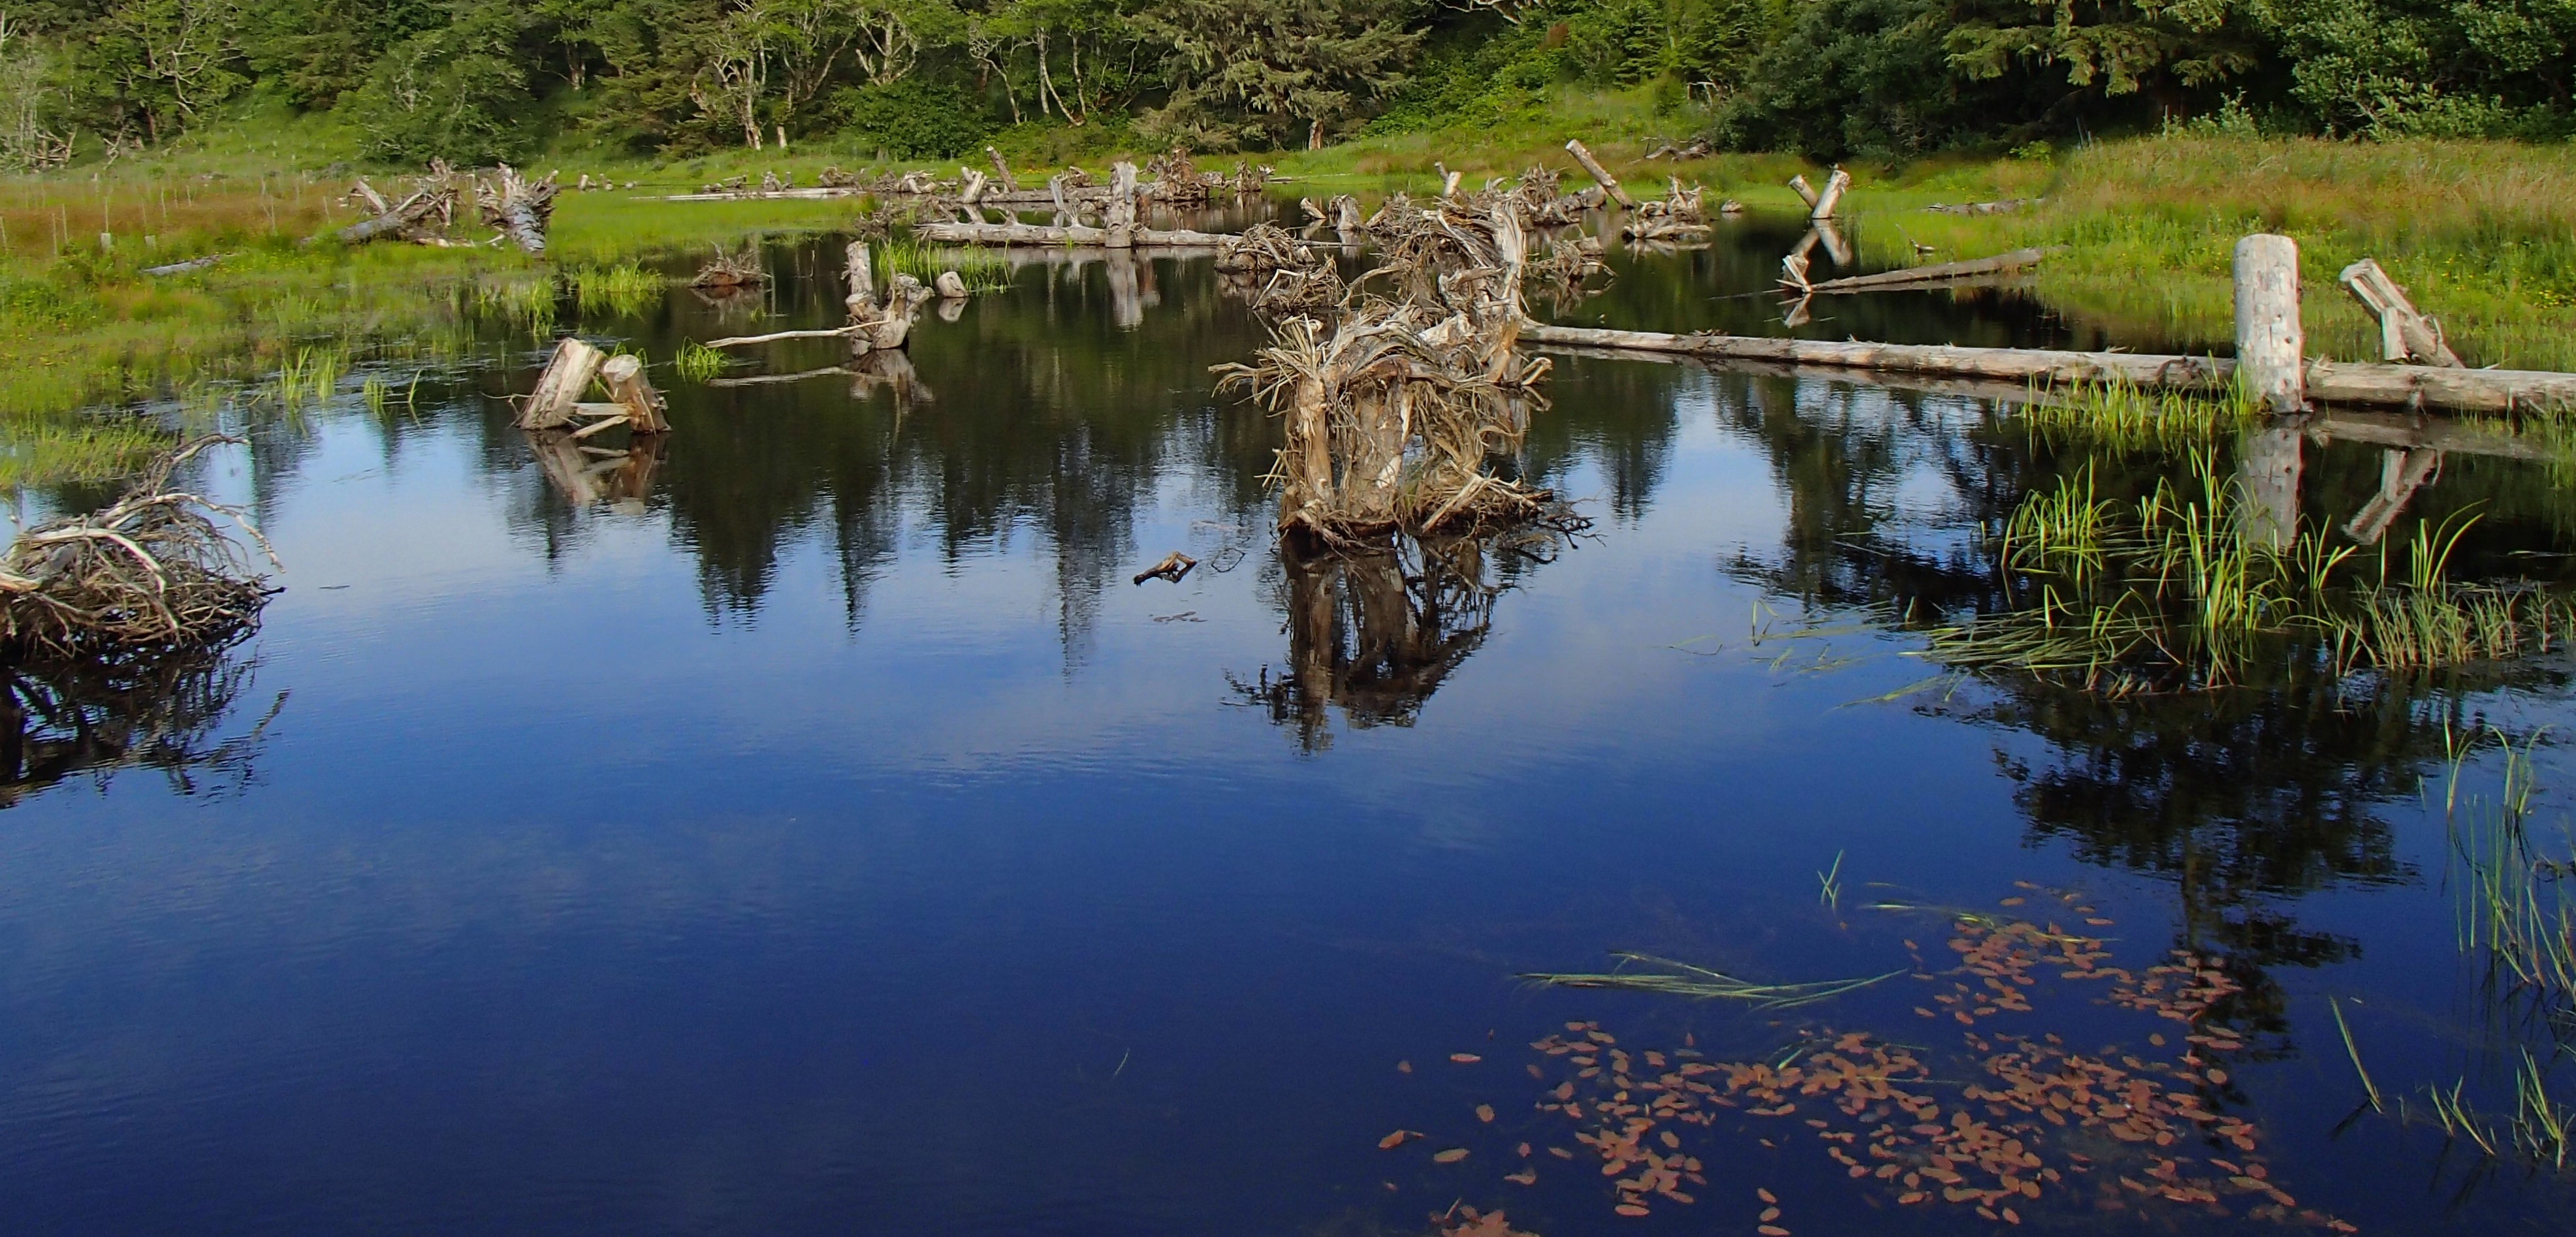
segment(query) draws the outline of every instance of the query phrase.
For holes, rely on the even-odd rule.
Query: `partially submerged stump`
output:
[[[239,529],[275,567],[275,554],[245,511],[170,488],[172,471],[210,445],[240,441],[218,435],[195,440],[155,460],[117,502],[95,512],[58,518],[20,533],[0,561],[0,650],[77,655],[164,651],[222,643],[253,623],[270,593],[224,525]]]
[[[666,433],[665,400],[645,376],[642,359],[629,354],[610,357],[579,337],[567,336],[560,340],[533,392],[520,405],[514,424],[525,430],[550,430],[565,426],[577,418],[593,419],[573,436],[583,438],[622,423],[638,433]],[[612,401],[603,403],[581,401],[595,379],[608,391]]]
[[[528,181],[507,164],[502,164],[494,181],[478,181],[476,187],[477,204],[487,224],[498,229],[525,252],[542,255],[547,245],[546,233],[557,188],[552,172],[537,181]]]
[[[1283,323],[1252,364],[1219,367],[1227,385],[1244,387],[1285,420],[1285,441],[1274,476],[1281,486],[1281,529],[1336,546],[1397,529],[1420,532],[1456,522],[1523,519],[1545,513],[1551,496],[1488,473],[1489,458],[1518,450],[1548,362],[1523,360],[1515,347],[1522,323],[1521,291],[1529,240],[1518,202],[1504,193],[1484,192],[1465,202],[1442,201],[1427,209],[1392,203],[1382,217],[1386,259],[1354,288],[1387,289],[1338,310],[1330,324],[1304,316]]]
[[[549,429],[565,424],[573,417],[575,408],[606,360],[606,354],[579,337],[567,336],[561,339],[530,396],[522,403],[514,423],[521,429]]]
[[[689,286],[705,289],[727,289],[765,285],[769,278],[754,249],[748,246],[740,255],[729,254],[720,244],[715,249],[713,258],[698,271]]]

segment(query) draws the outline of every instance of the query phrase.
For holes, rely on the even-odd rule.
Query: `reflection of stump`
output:
[[[2298,506],[2302,472],[2302,435],[2296,425],[2284,425],[2246,432],[2240,447],[2240,499],[2243,503],[2243,527],[2248,540],[2278,549],[2295,544],[2298,534]]]

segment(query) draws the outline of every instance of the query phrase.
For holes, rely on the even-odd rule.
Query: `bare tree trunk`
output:
[[[652,434],[667,432],[670,428],[664,414],[666,402],[646,377],[641,359],[632,355],[621,355],[607,360],[599,371],[600,379],[617,405],[624,410],[627,423],[634,432]]]
[[[875,316],[876,306],[870,249],[865,240],[849,242],[845,251],[847,263],[845,304],[849,317],[854,321]]]
[[[1000,183],[1006,192],[1015,193],[1019,192],[1020,187],[1008,164],[996,147],[988,146],[986,150]]]

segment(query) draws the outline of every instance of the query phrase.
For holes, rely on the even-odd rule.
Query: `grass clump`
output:
[[[667,281],[660,275],[631,262],[603,267],[587,267],[573,271],[570,276],[576,304],[584,315],[611,314],[622,317],[638,316],[660,304],[666,292]]]
[[[927,286],[943,271],[955,271],[973,294],[1008,288],[1011,278],[1010,267],[1002,255],[993,249],[935,246],[900,239],[878,243],[872,259],[882,280],[898,274],[910,275]]]
[[[2217,396],[2185,391],[2143,389],[2132,383],[2116,381],[2051,390],[2034,389],[2030,401],[2020,406],[2015,416],[2037,436],[2051,440],[2072,442],[2118,455],[2169,454],[2208,448],[2260,423],[2265,411],[2260,402],[2235,388]]]
[[[696,340],[685,340],[672,362],[675,374],[684,381],[702,383],[721,375],[727,367],[727,358],[722,352]]]

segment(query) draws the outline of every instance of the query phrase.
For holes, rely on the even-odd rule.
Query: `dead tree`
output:
[[[523,250],[533,255],[545,252],[546,234],[557,189],[552,172],[537,181],[528,181],[507,164],[502,164],[494,181],[477,181],[476,200],[486,223],[500,230]]]
[[[1002,187],[1008,192],[1017,193],[1020,187],[1011,169],[997,148],[988,145],[986,152]]]
[[[1569,138],[1565,148],[1594,179],[1611,199],[1616,201],[1624,208],[1634,208],[1636,204],[1608,171],[1579,140]]]

